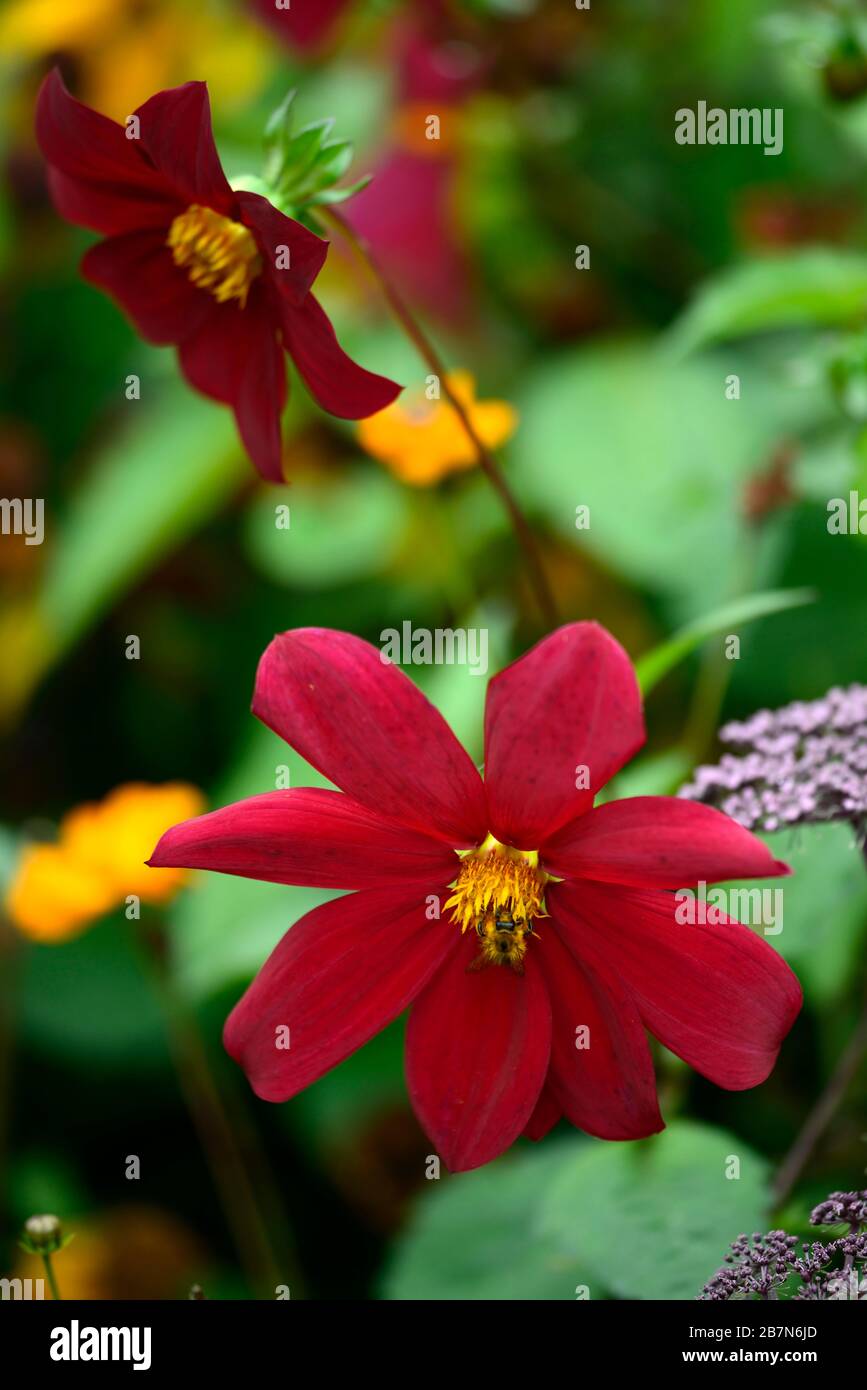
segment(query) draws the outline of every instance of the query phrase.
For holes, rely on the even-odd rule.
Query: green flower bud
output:
[[[265,133],[265,162],[263,183],[270,201],[282,211],[297,217],[318,205],[336,204],[350,197],[369,183],[369,176],[341,189],[334,186],[348,173],[354,152],[349,141],[331,139],[333,117],[295,128],[293,103],[295,94],[290,92],[268,121]],[[243,187],[250,189],[249,181]]]
[[[32,1254],[52,1254],[63,1248],[65,1242],[60,1221],[54,1214],[43,1214],[30,1217],[25,1224],[23,1237],[20,1243],[23,1249]]]

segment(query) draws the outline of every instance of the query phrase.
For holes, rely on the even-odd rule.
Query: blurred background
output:
[[[722,1093],[657,1048],[665,1134],[643,1145],[602,1145],[562,1127],[474,1174],[425,1178],[426,1140],[405,1099],[400,1023],[286,1106],[259,1103],[220,1047],[223,1019],[285,929],[326,894],[201,874],[150,888],[140,862],[165,826],[203,806],[317,778],[248,713],[256,661],[274,632],[308,623],[344,628],[376,641],[386,626],[487,627],[492,674],[544,632],[499,500],[472,467],[414,468],[433,423],[419,411],[418,442],[384,450],[355,426],[324,417],[295,382],[285,422],[287,488],[265,487],[240,449],[231,415],[181,383],[172,351],[142,344],[117,308],[77,275],[89,237],[54,214],[31,125],[39,81],[55,62],[78,98],[121,121],[154,91],[194,78],[209,81],[217,145],[229,177],[260,169],[263,126],[290,88],[301,123],[331,117],[372,183],[344,207],[455,369],[472,374],[479,401],[500,402],[503,467],[535,530],[563,620],[598,619],[637,657],[663,658],[648,700],[649,745],[614,791],[671,793],[716,754],[719,723],[864,678],[867,671],[866,537],[828,534],[828,500],[867,486],[867,29],[863,6],[759,0],[613,0],[580,11],[568,0],[332,0],[278,14],[265,0],[6,0],[0,14],[1,305],[0,496],[45,499],[45,542],[0,535],[0,865],[5,886],[0,1027],[0,1273],[39,1273],[15,1242],[28,1215],[54,1211],[75,1239],[54,1261],[63,1296],[185,1298],[194,1282],[211,1298],[245,1298],[279,1285],[310,1298],[532,1299],[694,1297],[738,1233],[771,1225],[769,1183],[849,1039],[864,994],[867,872],[844,824],[771,837],[797,874],[785,887],[785,930],[772,940],[802,978],[807,1004],[771,1078],[758,1092]],[[414,390],[427,374],[359,263],[336,241],[317,291],[351,354]],[[867,1077],[863,1068],[778,1218],[795,1231],[829,1189],[865,1186]],[[707,105],[784,109],[784,149],[676,144],[675,110]],[[458,666],[411,669],[478,760],[485,683]],[[255,1240],[234,1177],[240,1162],[263,1220]],[[721,1180],[723,1156],[740,1157],[741,1181]],[[115,879],[142,898],[136,921]],[[740,659],[725,660],[724,636],[740,636]]]

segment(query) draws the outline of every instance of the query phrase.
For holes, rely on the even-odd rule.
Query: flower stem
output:
[[[206,1049],[194,1016],[173,986],[163,961],[163,939],[158,930],[139,922],[138,940],[144,961],[162,1003],[181,1089],[205,1156],[246,1276],[259,1296],[273,1298],[278,1285],[290,1284],[293,1298],[301,1292],[301,1280],[295,1269],[289,1268],[285,1257],[279,1262],[271,1246],[269,1229],[256,1196],[259,1183],[254,1182],[210,1069]]]
[[[820,1138],[829,1124],[856,1074],[867,1049],[867,1000],[865,1000],[858,1022],[824,1090],[808,1116],[800,1132],[785,1158],[771,1187],[776,1207],[781,1205],[789,1195]]]
[[[41,1256],[47,1281],[54,1301],[63,1301],[58,1287],[50,1253],[44,1252]]]
[[[465,406],[456,396],[449,385],[447,368],[439,352],[381,266],[371,247],[334,207],[319,207],[316,212],[337,229],[365,264],[378,285],[399,323],[425,363],[439,380],[442,392],[456,414],[475,452],[480,466],[503,503],[523,552],[528,573],[540,610],[549,626],[556,626],[559,621],[556,604],[530,527],[493,454],[482,441]]]

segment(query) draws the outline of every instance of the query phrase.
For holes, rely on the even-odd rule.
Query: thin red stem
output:
[[[399,292],[382,268],[370,246],[333,207],[318,209],[319,214],[332,223],[363,261],[379,286],[392,311],[423,360],[440,382],[441,390],[458,417],[474,449],[480,466],[504,504],[525,559],[530,580],[541,611],[549,626],[556,626],[559,620],[555,600],[542,564],[531,529],[503,475],[495,457],[479,437],[469,412],[450,387],[446,366],[439,352],[425,332]]]

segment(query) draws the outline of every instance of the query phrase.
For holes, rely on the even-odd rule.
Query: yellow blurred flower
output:
[[[58,844],[37,844],[24,849],[6,899],[6,909],[10,918],[22,933],[35,940],[54,941],[66,939],[77,934],[91,921],[108,911],[116,900],[108,885],[88,868],[78,864],[72,856]]]
[[[473,447],[453,406],[444,398],[429,400],[424,392],[412,393],[406,392],[387,408],[358,423],[358,438],[366,452],[383,462],[403,481],[416,486],[429,486],[451,473],[471,468],[477,461]],[[475,381],[468,372],[456,371],[446,378],[450,390],[465,409],[481,441],[490,448],[496,448],[512,436],[518,424],[518,413],[509,403],[499,400],[475,401]]]
[[[76,0],[72,5],[58,0],[7,0],[0,15],[0,55],[6,61],[32,65],[66,54],[75,60],[76,94],[85,102],[120,122],[155,92],[199,76],[207,76],[214,106],[238,105],[263,85],[273,63],[273,45],[263,30],[245,15],[243,6],[214,4],[214,0]]]
[[[68,813],[61,822],[57,842],[26,847],[6,896],[6,909],[11,920],[22,933],[35,940],[56,942],[68,939],[132,895],[147,903],[163,904],[173,896],[189,877],[184,869],[149,869],[145,862],[162,833],[172,825],[201,813],[204,802],[200,791],[185,783],[171,783],[163,785],[127,784],[116,789],[98,803],[87,803]]]

